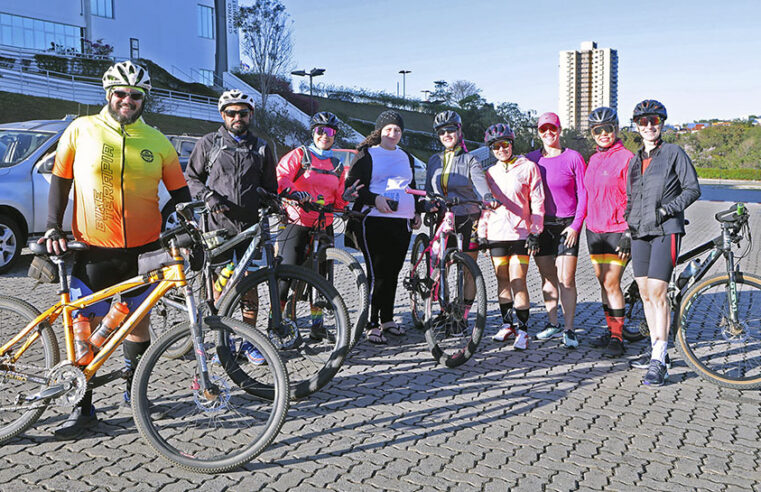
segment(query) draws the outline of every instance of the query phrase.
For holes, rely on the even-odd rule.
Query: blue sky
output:
[[[681,123],[703,118],[733,118],[761,112],[761,0],[687,1],[527,1],[329,0],[282,0],[293,20],[294,69],[326,68],[326,74],[315,81],[396,93],[400,69],[408,70],[406,89],[409,96],[422,97],[422,90],[433,88],[433,80],[470,80],[483,90],[482,95],[491,102],[517,102],[523,110],[556,111],[558,102],[558,51],[579,48],[581,41],[595,40],[600,48],[617,48],[619,56],[619,111],[623,118],[642,99],[655,98],[667,105],[670,123]]]

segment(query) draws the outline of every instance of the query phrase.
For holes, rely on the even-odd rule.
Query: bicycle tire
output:
[[[626,321],[623,328],[622,333],[624,339],[630,342],[637,342],[649,336],[649,328],[644,313],[643,305],[636,282],[637,281],[633,281],[624,292],[625,306],[625,317]]]
[[[331,260],[334,264],[334,281],[336,271],[345,272],[346,269],[355,281],[347,283],[346,292],[344,292],[343,285],[345,285],[343,281],[333,282],[333,286],[337,289],[346,303],[350,298],[352,308],[347,307],[350,321],[354,320],[351,332],[349,350],[353,349],[361,338],[368,321],[369,311],[369,288],[366,274],[361,264],[349,252],[333,247],[323,249],[324,258],[320,258],[320,263]],[[343,265],[340,269],[336,268],[336,263]],[[341,290],[336,284],[342,285]]]
[[[761,388],[761,277],[737,271],[736,275],[738,322],[735,326],[728,321],[728,305],[726,292],[729,284],[729,277],[725,272],[697,282],[688,290],[679,307],[676,325],[676,345],[688,365],[702,378],[723,387],[744,390]]]
[[[154,342],[142,357],[135,373],[132,389],[132,406],[135,422],[140,433],[159,455],[176,465],[195,472],[218,473],[229,471],[249,462],[263,451],[274,439],[284,423],[288,409],[288,375],[276,350],[263,334],[236,320],[211,316],[203,319],[203,343],[208,355],[207,364],[210,378],[220,390],[216,398],[206,398],[200,390],[197,379],[198,363],[194,356],[171,360],[162,354],[189,332],[189,323],[180,324],[164,334]],[[242,339],[256,347],[267,361],[264,365],[245,364],[253,375],[249,380],[267,383],[273,394],[269,399],[258,397],[229,381],[228,365],[233,364],[237,370],[242,370],[228,344],[218,343],[232,337]]]
[[[275,269],[275,276],[278,282],[289,285],[289,291],[283,312],[283,321],[298,333],[298,341],[296,347],[279,351],[288,371],[290,380],[291,398],[303,398],[317,391],[330,382],[340,368],[348,353],[351,326],[345,305],[338,291],[325,279],[310,269],[293,265],[278,265]],[[254,288],[258,293],[259,307],[255,321],[257,329],[274,337],[269,326],[269,316],[270,308],[269,303],[268,270],[259,270],[245,277],[238,282],[222,302],[219,308],[220,314],[231,317],[239,315],[238,307],[245,294]],[[320,340],[312,340],[309,336],[311,332],[311,309],[309,297],[313,287],[320,296],[320,301],[326,303],[326,308],[323,325],[328,336]]]
[[[411,311],[411,315],[414,327],[422,331],[425,326],[426,310],[425,303],[430,294],[430,288],[431,282],[429,277],[430,259],[430,253],[425,251],[429,244],[429,237],[424,233],[416,235],[410,255],[410,269],[408,289],[410,294]],[[423,253],[426,258],[415,268],[416,264]]]
[[[483,335],[486,321],[486,289],[482,273],[476,262],[470,257],[459,251],[451,249],[445,252],[444,259],[446,267],[446,280],[448,281],[454,265],[454,286],[450,311],[429,317],[426,321],[425,337],[434,359],[439,363],[451,368],[459,366],[468,361],[475,353]],[[463,293],[461,286],[464,281],[463,272],[467,270],[473,278],[476,290],[473,305],[466,319],[464,315]],[[432,292],[427,301],[431,308],[428,312],[433,311],[434,296]]]
[[[22,405],[16,402],[17,395],[31,394],[36,390],[45,386],[29,381],[25,382],[0,375],[0,408],[10,408],[14,405],[18,405],[18,410],[0,411],[0,444],[12,439],[30,428],[40,417],[50,402],[49,398],[35,403],[33,408],[29,405]],[[0,340],[8,341],[30,322],[39,316],[40,312],[30,304],[20,299],[0,295]],[[26,364],[43,367],[48,371],[59,362],[60,356],[58,344],[53,329],[49,325],[41,328],[39,339],[30,345],[19,360],[22,364]],[[4,367],[1,358],[0,367]],[[5,372],[0,368],[0,374]]]

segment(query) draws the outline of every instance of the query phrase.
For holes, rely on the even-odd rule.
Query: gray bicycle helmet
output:
[[[126,86],[139,88],[149,92],[152,88],[149,74],[147,70],[139,65],[134,64],[130,61],[124,61],[115,64],[107,69],[102,78],[102,87],[107,90],[116,86]]]
[[[618,128],[619,122],[617,112],[613,109],[609,107],[599,107],[591,112],[588,118],[589,126],[590,128],[605,124],[612,124]]]
[[[434,119],[433,126],[434,131],[437,131],[441,128],[449,126],[455,126],[459,128],[462,126],[462,121],[460,115],[454,111],[450,110],[446,110],[437,114]]]
[[[338,118],[332,112],[322,111],[324,112],[319,112],[313,115],[310,121],[310,130],[314,130],[318,126],[324,126],[332,128],[335,130],[339,130]]]
[[[484,140],[487,145],[490,145],[495,142],[501,140],[508,140],[513,143],[515,139],[515,135],[514,133],[508,124],[499,123],[490,126],[486,131],[484,136]]]
[[[652,115],[660,116],[663,120],[667,120],[667,112],[665,106],[657,100],[644,100],[635,106],[633,113],[633,118],[635,119],[641,116]]]

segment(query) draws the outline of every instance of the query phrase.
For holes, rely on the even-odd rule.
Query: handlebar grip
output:
[[[406,188],[405,191],[408,194],[420,196],[427,196],[427,192],[423,190],[419,190],[411,188]]]

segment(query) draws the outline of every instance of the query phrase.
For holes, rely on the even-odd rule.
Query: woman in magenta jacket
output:
[[[619,122],[616,111],[608,107],[599,107],[589,114],[590,130],[597,146],[597,152],[590,157],[584,181],[588,197],[586,222],[588,249],[600,288],[603,309],[609,332],[592,342],[593,346],[605,348],[603,354],[607,357],[620,357],[624,352],[622,335],[625,315],[624,297],[620,286],[621,278],[629,258],[631,240],[624,214],[627,202],[626,185],[629,161],[634,154],[624,147],[617,135]]]

